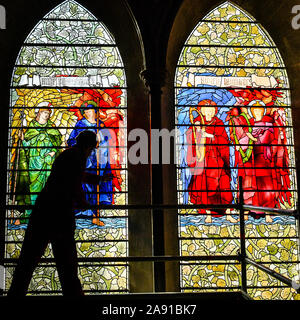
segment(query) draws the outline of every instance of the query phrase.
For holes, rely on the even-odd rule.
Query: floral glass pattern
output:
[[[276,46],[268,34],[258,22],[246,12],[230,2],[225,2],[207,14],[191,33],[182,49],[176,70],[175,83],[175,118],[177,130],[177,182],[178,204],[189,204],[224,205],[224,209],[181,209],[178,216],[179,224],[180,254],[184,256],[203,255],[237,255],[239,250],[239,218],[236,210],[225,206],[238,203],[239,191],[239,176],[243,179],[244,200],[245,204],[263,207],[286,209],[296,209],[297,193],[291,102],[288,79],[284,63]],[[291,216],[276,216],[266,214],[257,210],[251,210],[246,216],[246,250],[249,257],[288,277],[297,281],[299,276],[297,230],[295,218]],[[240,265],[233,261],[205,262],[181,262],[181,287],[183,291],[237,290],[241,286]],[[252,266],[247,267],[248,292],[254,299],[300,299],[296,291],[285,286]]]
[[[126,145],[127,97],[126,77],[123,62],[113,36],[103,24],[87,10],[76,2],[72,0],[63,2],[44,17],[35,27],[29,35],[19,53],[13,73],[11,85],[7,202],[10,207],[7,211],[5,264],[6,278],[6,290],[9,288],[16,259],[19,255],[32,206],[48,178],[54,158],[65,148],[74,145],[76,136],[83,130],[88,129],[98,134],[99,148],[92,152],[87,162],[87,170],[100,174],[110,173],[114,176],[112,182],[106,182],[94,187],[87,184],[83,184],[87,200],[94,208],[83,211],[77,211],[75,238],[77,243],[79,262],[79,274],[85,291],[90,294],[102,292],[128,292],[128,267],[127,263],[97,262],[88,261],[89,258],[106,257],[127,257],[128,250],[127,210],[103,209],[104,205],[127,205],[127,149]],[[61,289],[55,265],[46,259],[36,268],[28,292],[35,294],[59,294]],[[53,258],[50,244],[43,257]]]

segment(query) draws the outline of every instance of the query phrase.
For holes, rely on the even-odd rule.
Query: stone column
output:
[[[146,87],[148,91],[149,103],[149,112],[151,124],[151,129],[161,129],[161,100],[162,88],[164,85],[165,71],[152,69],[147,69],[141,72],[141,77],[144,81]],[[154,209],[152,212],[153,234],[153,256],[162,256],[165,254],[164,245],[164,210]],[[150,163],[151,181],[151,204],[163,204],[163,180],[162,165],[160,160],[159,164],[154,164]],[[155,292],[165,292],[165,262],[154,262],[154,270]],[[161,143],[160,141],[159,153],[161,158]],[[150,141],[150,151],[151,149],[151,139]]]

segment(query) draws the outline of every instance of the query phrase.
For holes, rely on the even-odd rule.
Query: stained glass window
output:
[[[74,145],[76,137],[82,130],[88,129],[96,132],[99,140],[99,148],[92,152],[87,162],[87,169],[98,174],[113,173],[113,180],[95,186],[83,184],[88,202],[93,205],[93,209],[76,212],[76,229],[75,234],[79,263],[79,276],[86,293],[113,292],[128,292],[128,267],[127,263],[96,262],[89,258],[106,257],[125,257],[128,253],[127,210],[103,209],[106,205],[127,205],[127,155],[126,142],[127,92],[124,65],[114,38],[103,23],[87,10],[76,2],[72,0],[58,5],[39,22],[28,36],[18,55],[11,81],[11,90],[7,187],[7,204],[11,206],[7,211],[5,260],[6,290],[9,288],[16,261],[19,255],[31,210],[29,206],[34,204],[37,196],[45,184],[53,163],[58,154],[67,147]],[[29,289],[29,293],[48,294],[60,293],[61,289],[55,264],[46,260],[52,256],[51,244],[44,253],[43,260],[35,271]]]
[[[239,189],[239,177],[243,178],[244,200],[245,204],[263,207],[287,209],[295,209],[297,201],[297,193],[291,100],[287,73],[278,49],[268,34],[258,22],[242,9],[227,1],[207,14],[194,29],[183,46],[176,70],[175,83],[175,98],[177,137],[177,191],[179,204],[191,204],[224,205],[224,209],[179,209],[179,226],[180,254],[185,256],[202,255],[237,255],[240,247],[239,234],[239,217],[236,210],[225,206],[238,203]],[[269,215],[257,210],[250,210],[245,218],[246,242],[247,256],[292,279],[297,279],[299,270],[298,261],[298,231],[294,217]],[[225,261],[188,262],[181,262],[181,290],[187,292],[222,290],[238,290],[241,285],[241,267],[237,262]],[[247,265],[248,294],[255,299],[299,299],[299,294],[253,266]]]

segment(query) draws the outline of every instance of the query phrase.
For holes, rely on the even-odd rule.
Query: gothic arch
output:
[[[214,105],[219,105],[216,116],[224,120],[221,114],[225,107],[235,105],[229,96],[223,96],[224,84],[215,80],[233,76],[242,77],[261,77],[267,75],[262,72],[268,72],[268,76],[274,74],[278,80],[272,79],[273,84],[247,85],[249,87],[265,88],[277,95],[271,88],[280,88],[284,93],[283,99],[274,98],[274,104],[261,103],[272,108],[272,105],[281,106],[285,116],[284,129],[289,137],[283,144],[286,149],[291,146],[293,150],[289,154],[289,178],[292,183],[292,187],[288,185],[287,190],[294,190],[291,202],[278,204],[277,207],[290,208],[296,206],[297,196],[297,186],[295,166],[293,131],[289,129],[293,124],[291,113],[290,87],[285,67],[278,50],[266,31],[248,14],[238,6],[230,2],[216,3],[211,7],[211,2],[198,4],[191,1],[185,1],[180,9],[174,22],[169,41],[167,56],[168,76],[165,94],[163,98],[163,119],[165,126],[171,129],[174,125],[178,127],[177,147],[177,167],[165,168],[165,177],[169,186],[176,186],[176,178],[173,172],[177,170],[177,189],[173,187],[166,191],[165,197],[173,202],[179,201],[178,204],[208,204],[202,195],[206,192],[192,192],[187,160],[187,150],[186,129],[191,128],[191,117],[195,119],[201,117],[200,111],[194,110],[201,100],[208,101]],[[205,245],[201,244],[201,239],[211,232],[212,223],[207,221],[202,223],[203,229],[197,224],[192,224],[194,229],[190,235],[189,225],[192,220],[198,220],[192,211],[184,210],[176,221],[173,214],[167,214],[165,218],[167,225],[179,229],[179,247],[169,238],[166,230],[166,246],[174,255],[176,251],[186,255],[193,255],[192,250],[198,253],[205,249]],[[184,265],[180,275],[171,267],[169,285],[176,280],[181,283],[182,290],[193,290],[197,287],[203,287],[203,284],[196,281],[197,275],[189,275],[188,268],[206,273],[205,268]],[[253,55],[264,55],[268,62],[261,64],[257,64],[258,60],[250,62],[249,53],[242,50],[256,51]],[[240,82],[227,86],[233,89],[233,97],[237,88],[242,91],[246,86]],[[237,53],[235,61],[228,62],[232,56],[228,53],[231,49]],[[224,194],[221,203],[235,203],[234,198],[226,200]],[[191,175],[194,182],[203,174],[198,172]],[[282,225],[283,230],[289,223],[284,221]],[[231,173],[231,188],[235,173]],[[263,50],[271,50],[267,57]],[[201,184],[197,184],[197,189],[201,189],[204,179]],[[235,26],[239,32],[233,36]],[[244,38],[240,42],[239,38],[244,32]],[[170,114],[174,114],[175,109],[175,118],[170,119]],[[227,165],[234,166],[234,159]],[[295,246],[295,258],[299,254]],[[252,26],[255,34],[250,35]],[[228,150],[233,158],[234,151]],[[269,71],[265,70],[267,66],[271,67]],[[273,54],[273,61],[268,60]],[[219,202],[215,198],[212,203]],[[212,82],[207,82],[209,76]],[[188,216],[191,221],[185,221]],[[174,197],[177,191],[178,198]],[[293,227],[296,233],[295,222]],[[219,229],[216,234],[223,231]],[[188,240],[190,236],[194,240]],[[210,170],[206,168],[206,173]],[[202,200],[197,201],[197,197]]]
[[[142,82],[139,78],[139,72],[144,69],[144,60],[143,45],[133,16],[126,2],[118,2],[119,11],[114,10],[115,3],[111,1],[94,6],[93,2],[86,2],[91,11],[77,2],[70,0],[57,5],[35,26],[26,39],[18,56],[11,83],[10,123],[9,150],[19,150],[20,144],[24,150],[24,137],[20,141],[18,132],[21,126],[25,135],[35,117],[35,109],[46,101],[51,107],[51,123],[61,130],[57,132],[65,147],[72,133],[72,129],[81,118],[80,110],[83,100],[95,100],[105,119],[111,118],[110,127],[117,128],[115,145],[116,157],[120,157],[119,151],[123,150],[123,160],[119,159],[116,169],[116,184],[113,188],[112,198],[108,201],[117,205],[148,203],[148,169],[135,166],[135,172],[139,172],[146,177],[140,187],[138,176],[126,175],[131,168],[126,159],[126,150],[127,144],[126,131],[135,127],[148,128],[148,124],[142,120],[147,118],[147,109],[141,110],[140,105],[147,104]],[[118,210],[106,215],[124,222],[123,230],[112,227],[121,237],[117,239],[107,233],[112,245],[108,245],[116,254],[120,248],[120,256],[128,254],[135,255],[141,249],[151,252],[151,232],[151,223],[137,223],[142,217],[134,212]],[[86,279],[85,290],[104,290],[135,291],[138,282],[145,272],[149,274],[148,266],[141,268],[133,266],[118,266],[113,270],[108,267],[100,268],[96,266],[97,279],[98,284],[89,284],[88,267],[81,275]],[[16,219],[9,220],[12,224],[6,236],[6,259],[16,258],[21,238],[16,241],[12,233],[17,232],[21,234],[26,221],[21,213],[15,210]],[[81,227],[77,229],[78,252],[82,255],[86,249],[84,230],[94,233],[100,242],[94,246],[96,257],[106,241],[105,220],[103,229]],[[8,152],[9,173],[14,171],[14,164],[20,160],[19,153]],[[17,183],[8,172],[8,192],[14,195]],[[151,276],[148,282],[144,281],[139,290],[152,291]],[[56,291],[59,285],[56,281],[45,285],[46,291]],[[141,239],[140,231],[144,238],[137,248],[135,237]],[[33,291],[40,287],[39,282],[32,281]],[[119,275],[119,279],[107,278],[109,273]],[[10,196],[9,204],[16,204],[16,197]],[[144,212],[143,221],[150,219],[148,212]],[[18,204],[31,204],[32,199],[28,199]],[[134,116],[137,111],[141,116],[139,120]],[[63,147],[60,143],[52,148],[57,149]],[[119,124],[113,123],[116,118],[120,120]],[[93,96],[100,92],[98,99]],[[54,277],[54,269],[49,273]],[[31,191],[31,198],[34,192],[34,187]],[[8,279],[10,270],[8,267],[7,271]],[[129,284],[128,271],[131,279]],[[116,197],[118,190],[120,198]],[[129,223],[129,230],[125,230]],[[138,229],[135,225],[142,225]],[[106,24],[112,32],[108,31]],[[98,17],[90,13],[94,12]]]

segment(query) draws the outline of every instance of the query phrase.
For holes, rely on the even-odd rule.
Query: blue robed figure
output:
[[[99,171],[99,175],[102,176],[107,174],[111,174],[111,167],[109,161],[109,141],[111,137],[109,130],[105,129],[103,122],[96,117],[97,113],[97,104],[93,101],[87,101],[82,104],[80,111],[83,117],[83,118],[77,122],[67,141],[68,146],[72,146],[76,144],[76,138],[81,131],[88,130],[95,132],[99,137],[99,148],[93,150],[87,160],[86,168],[88,172],[97,174],[97,168]],[[98,190],[96,185],[84,183],[82,188],[85,192],[87,202],[91,205],[98,205],[96,204],[108,205],[112,205],[112,191],[113,193],[112,181],[104,181],[99,184]],[[93,210],[80,211],[80,214],[91,216],[96,214],[97,210],[93,208]],[[99,161],[97,161],[97,151],[98,153]],[[97,193],[99,189],[99,196]]]

